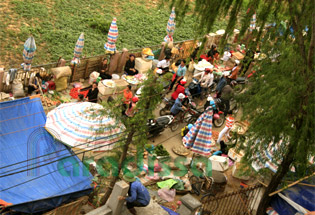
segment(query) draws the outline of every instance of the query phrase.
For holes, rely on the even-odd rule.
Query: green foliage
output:
[[[227,14],[230,16],[226,30],[227,34],[237,25],[236,18],[242,17],[240,39],[245,33],[250,37],[247,48],[255,50],[259,47],[261,52],[268,57],[256,63],[260,69],[251,80],[247,90],[239,99],[243,104],[243,118],[249,121],[250,125],[246,140],[241,147],[246,151],[244,160],[250,167],[253,161],[264,163],[269,159],[263,155],[265,151],[272,151],[272,162],[278,166],[277,172],[272,176],[269,184],[264,193],[257,211],[259,215],[265,214],[270,200],[269,194],[277,189],[294,165],[296,171],[294,176],[299,177],[313,173],[315,167],[308,162],[313,159],[315,154],[314,137],[315,96],[314,91],[314,52],[315,42],[314,9],[313,2],[309,0],[301,1],[280,0],[272,1],[251,0],[247,1],[225,0],[196,0],[194,11],[197,17],[200,29],[197,33],[210,30],[216,19]],[[248,31],[250,20],[254,13],[257,14],[256,29],[250,33]],[[183,5],[188,4],[190,0],[172,0],[173,5]],[[276,26],[265,30],[265,24],[272,22]],[[304,27],[309,26],[309,31],[303,36]],[[221,50],[225,44],[225,41],[221,41]],[[294,30],[293,36],[290,30],[291,26]],[[183,8],[183,14],[187,11]]]
[[[315,154],[314,139],[314,56],[314,30],[309,30],[308,34],[303,37],[302,32],[305,26],[313,27],[312,22],[313,7],[311,1],[307,0],[300,3],[293,1],[272,1],[250,0],[246,1],[224,0],[195,0],[194,11],[197,18],[198,34],[209,31],[216,21],[226,15],[230,16],[226,29],[227,35],[240,23],[242,37],[247,32],[252,14],[257,13],[256,26],[263,30],[268,21],[275,23],[276,27],[270,29],[266,32],[254,30],[251,34],[251,39],[248,46],[254,51],[258,44],[262,52],[268,57],[257,63],[256,68],[261,68],[244,95],[240,97],[244,107],[244,118],[251,122],[246,149],[246,158],[249,163],[257,159],[257,154],[266,149],[270,143],[273,148],[281,139],[283,143],[274,153],[274,160],[282,160],[287,157],[287,153],[295,152],[288,161],[297,167],[298,174],[303,176],[310,166],[308,160]],[[189,10],[182,6],[189,4],[190,0],[172,0],[172,4],[182,11],[178,13],[183,17]],[[291,38],[289,26],[293,26],[295,41]],[[225,44],[224,35],[221,43],[222,49]],[[284,31],[281,37],[279,30]]]
[[[71,59],[73,56],[73,50],[80,33],[85,32],[85,46],[83,52],[83,56],[90,56],[104,54],[104,45],[107,41],[107,35],[109,27],[113,17],[117,17],[117,22],[119,33],[117,44],[118,49],[126,48],[131,49],[160,44],[163,40],[166,34],[166,27],[170,12],[168,5],[158,7],[149,2],[134,1],[130,2],[125,0],[121,1],[111,1],[97,0],[93,1],[77,0],[54,0],[50,1],[30,0],[14,0],[9,3],[10,10],[7,10],[8,14],[5,15],[0,23],[1,30],[0,37],[7,39],[3,44],[0,44],[1,55],[0,61],[4,61],[2,56],[9,55],[14,56],[12,59],[16,65],[20,64],[22,60],[23,43],[32,34],[36,39],[37,49],[33,64],[41,64],[55,61],[61,56],[66,59]],[[175,41],[187,40],[195,37],[195,31],[194,26],[196,22],[196,17],[190,14],[177,23],[174,36]],[[220,28],[226,23],[222,21],[216,24],[215,31]],[[19,30],[9,30],[8,25],[16,25]]]
[[[100,31],[100,33],[106,34],[106,32],[107,34],[111,24],[111,22],[105,20],[101,17],[93,17],[95,18],[91,18],[87,19],[88,22],[90,27],[94,29],[96,29]]]

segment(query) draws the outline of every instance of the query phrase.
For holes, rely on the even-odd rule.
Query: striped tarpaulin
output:
[[[36,48],[35,40],[32,36],[28,38],[24,44],[23,57],[24,62],[23,67],[24,70],[26,71],[30,71],[31,67],[31,63],[33,58],[35,54]]]
[[[204,113],[200,116],[196,122],[187,134],[183,138],[183,144],[184,142],[186,148],[190,148],[193,152],[197,153],[203,156],[209,156],[211,151],[211,148],[215,146],[215,145],[214,141],[212,144],[212,120],[213,112],[211,108],[212,107],[208,107]]]
[[[80,64],[80,59],[84,46],[84,33],[81,33],[81,34],[78,39],[75,46],[74,51],[74,57],[71,61],[71,64]]]
[[[254,29],[255,31],[256,25],[256,13],[254,13],[250,21],[250,25],[249,29],[251,33]]]
[[[118,28],[116,22],[116,18],[114,18],[112,22],[109,30],[107,39],[108,39],[107,43],[104,46],[104,47],[107,51],[114,52],[116,51],[116,44],[115,44],[117,40],[118,36]]]
[[[104,110],[103,106],[99,104],[87,102],[79,102],[75,103],[69,103],[63,104],[48,113],[45,127],[50,133],[55,134],[60,141],[69,146],[89,150],[96,149],[92,151],[104,151],[111,150],[113,147],[115,142],[122,138],[122,134],[124,130],[124,126],[113,119],[102,114]],[[99,148],[100,143],[102,147]]]
[[[281,156],[282,155],[278,155],[276,156],[275,152],[279,151],[281,147],[285,147],[289,144],[281,140],[277,143],[271,142],[266,149],[261,148],[261,150],[260,151],[256,153],[255,160],[252,164],[252,167],[257,171],[258,171],[263,168],[267,168],[271,170],[272,172],[276,173],[278,168],[278,165],[280,165],[282,161]],[[294,172],[295,172],[295,168],[293,167],[291,167],[291,171]],[[257,144],[259,141],[260,140],[257,140]]]
[[[167,34],[164,39],[165,42],[172,42],[173,40],[173,36],[175,29],[175,16],[176,18],[175,11],[175,7],[173,7],[167,24],[167,29],[166,27]]]

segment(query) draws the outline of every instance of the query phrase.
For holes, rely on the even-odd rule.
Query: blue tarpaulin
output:
[[[315,206],[314,202],[315,196],[315,188],[303,185],[298,184],[283,191],[280,193],[285,197],[286,197],[291,200],[295,203],[309,211],[315,211]],[[294,208],[294,206],[290,204],[278,195],[274,195],[276,196],[273,196],[270,204],[275,211],[280,215],[288,215],[292,214],[293,215],[297,213],[298,212],[303,212]]]
[[[92,176],[79,159],[68,148],[58,141],[44,129],[46,117],[43,107],[39,98],[31,99],[27,97],[22,99],[0,103],[0,199],[12,204],[11,209],[21,212],[30,213],[36,213],[54,208],[64,203],[89,193],[92,189],[90,185]]]

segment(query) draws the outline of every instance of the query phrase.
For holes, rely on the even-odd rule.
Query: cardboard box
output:
[[[235,61],[235,59],[240,60],[241,60],[245,57],[244,56],[242,53],[238,52],[234,52],[232,57]]]

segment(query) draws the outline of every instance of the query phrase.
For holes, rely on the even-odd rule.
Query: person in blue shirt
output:
[[[184,110],[182,103],[183,99],[184,101],[185,95],[182,93],[181,92],[178,96],[178,98],[176,99],[174,104],[171,109],[171,114],[174,116],[178,114],[179,112]]]
[[[221,92],[223,88],[227,83],[227,78],[229,74],[229,72],[223,72],[223,75],[219,81],[219,82],[216,88],[217,98],[219,98],[221,94]]]
[[[183,58],[181,61],[180,59],[180,65],[178,65],[178,68],[176,73],[176,77],[174,78],[173,79],[171,84],[169,90],[173,90],[172,89],[177,80],[179,80],[179,81],[183,79],[186,73],[187,68],[186,66],[186,62]]]
[[[150,200],[151,198],[149,193],[145,186],[139,181],[130,173],[128,173],[123,176],[123,180],[128,183],[129,183],[129,186],[128,197],[120,196],[119,195],[118,200],[126,200],[127,204],[126,203],[127,207],[131,214],[136,215],[137,213],[135,209],[135,207],[145,207],[150,204]]]

